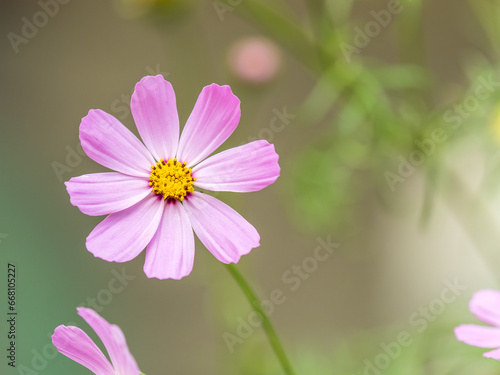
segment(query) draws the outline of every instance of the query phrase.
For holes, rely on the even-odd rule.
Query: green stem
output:
[[[258,298],[235,265],[236,264],[227,264],[226,266],[229,272],[241,289],[255,311],[262,317],[263,327],[267,335],[271,345],[283,368],[286,375],[295,375],[295,373],[272,324],[269,318],[259,303]]]

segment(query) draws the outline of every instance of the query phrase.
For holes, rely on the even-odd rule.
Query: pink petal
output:
[[[141,200],[152,191],[145,178],[134,177],[118,173],[105,173],[89,174],[71,178],[65,185],[70,196],[70,200],[73,205],[78,207],[83,213],[93,216],[105,215],[123,210],[130,207]]]
[[[473,314],[480,320],[486,323],[491,324],[495,326],[500,326],[500,292],[495,290],[490,289],[486,289],[477,291],[473,296],[469,304],[470,309]]]
[[[208,250],[220,261],[224,263],[237,263],[242,255],[249,253],[251,249],[259,246],[260,237],[256,229],[234,210],[230,207],[217,199],[211,196],[197,192],[194,192],[186,197],[183,204],[186,210],[195,233]]]
[[[63,325],[61,325],[56,328],[52,337],[52,342],[60,353],[66,356],[76,362],[84,366],[97,375],[116,375],[110,363],[98,347],[94,343],[86,333],[79,328],[72,326],[67,327]]]
[[[190,274],[192,270],[194,261],[195,245],[193,231],[188,216],[181,203],[177,201],[167,201],[164,214],[158,229],[155,235],[147,247],[144,271],[148,277],[152,278],[165,279],[170,278],[178,280]]]
[[[91,327],[97,334],[105,346],[116,373],[121,374],[139,375],[140,371],[135,360],[131,354],[127,345],[125,337],[121,329],[116,325],[110,324],[93,310],[88,308],[80,307],[77,310],[79,314]]]
[[[95,256],[108,261],[121,262],[125,262],[134,258],[143,250],[153,237],[158,227],[164,207],[164,202],[162,198],[154,194],[152,194],[133,206],[124,210],[110,215],[94,228],[87,238],[86,245],[88,250]]]
[[[88,115],[82,119],[80,127],[80,138],[83,149],[89,157],[103,166],[128,175],[140,177],[149,177],[151,169],[150,168],[155,162],[149,151],[144,146],[123,124],[114,117],[101,110],[90,110]]]
[[[484,357],[491,358],[498,360],[500,360],[500,349],[495,349],[495,350],[484,353],[483,354]]]
[[[177,111],[175,94],[171,84],[160,75],[155,76],[146,76],[136,85],[131,100],[131,110],[140,135],[145,144],[154,157],[158,160],[162,158],[166,159],[174,157],[177,149],[179,134],[179,120]]]
[[[197,101],[191,114],[187,121],[180,138],[177,154],[177,158],[183,162],[187,162],[189,166],[194,166],[217,149],[233,132],[237,126],[240,118],[240,101],[232,92],[229,86],[221,86],[213,84],[204,88],[199,96]]]
[[[470,324],[462,325],[455,328],[455,334],[457,339],[470,345],[486,348],[500,348],[500,328],[474,325]]]
[[[197,179],[195,185],[201,188],[216,191],[248,192],[261,190],[274,182],[280,174],[280,168],[278,164],[278,155],[275,151],[274,146],[263,140],[259,140],[221,152],[204,160],[193,169],[193,176]]]

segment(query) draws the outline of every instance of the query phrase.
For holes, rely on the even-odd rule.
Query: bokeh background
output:
[[[282,374],[261,327],[247,327],[244,339],[228,346],[227,333],[236,336],[247,324],[252,310],[223,266],[197,241],[193,274],[180,281],[147,279],[143,272],[144,254],[124,265],[97,260],[85,248],[85,237],[102,218],[88,217],[71,205],[63,182],[71,177],[105,170],[82,153],[77,135],[80,121],[92,107],[110,112],[137,134],[128,105],[134,86],[144,75],[163,74],[175,87],[181,124],[187,119],[201,89],[210,83],[229,84],[242,103],[242,118],[238,128],[221,150],[262,138],[274,143],[280,156],[281,175],[276,184],[253,194],[222,193],[217,196],[236,209],[259,230],[262,244],[237,264],[264,301],[277,289],[283,293],[282,303],[273,305],[272,320],[298,374],[491,374],[500,372],[500,363],[481,357],[482,350],[455,341],[453,326],[476,322],[466,306],[475,290],[498,287],[500,264],[500,148],[499,3],[492,0],[375,0],[295,0],[266,2],[259,0],[141,0],[46,0],[25,2],[6,0],[0,4],[0,145],[0,258],[1,374],[89,374],[88,370],[54,351],[49,337],[59,324],[76,324],[98,340],[74,308],[94,303],[102,317],[121,326],[144,374]],[[7,367],[7,307],[6,274],[9,261],[17,266],[17,369]],[[339,245],[324,262],[310,261],[322,239]]]

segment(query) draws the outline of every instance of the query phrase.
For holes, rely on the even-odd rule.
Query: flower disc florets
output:
[[[192,169],[188,168],[186,162],[182,163],[175,158],[173,159],[168,159],[166,162],[162,159],[154,165],[151,166],[152,170],[150,176],[149,185],[153,188],[153,192],[159,195],[162,195],[165,201],[169,198],[174,198],[182,202],[188,192],[193,192],[194,190],[193,183],[196,179],[192,177]]]

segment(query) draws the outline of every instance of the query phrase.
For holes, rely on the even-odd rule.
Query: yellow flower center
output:
[[[193,183],[196,179],[191,176],[192,170],[186,166],[186,162],[182,163],[175,158],[173,159],[168,159],[166,162],[162,159],[154,165],[151,166],[152,170],[150,176],[149,185],[153,188],[153,192],[159,195],[162,195],[165,201],[169,198],[174,198],[182,202],[188,192],[193,192],[194,190]]]

